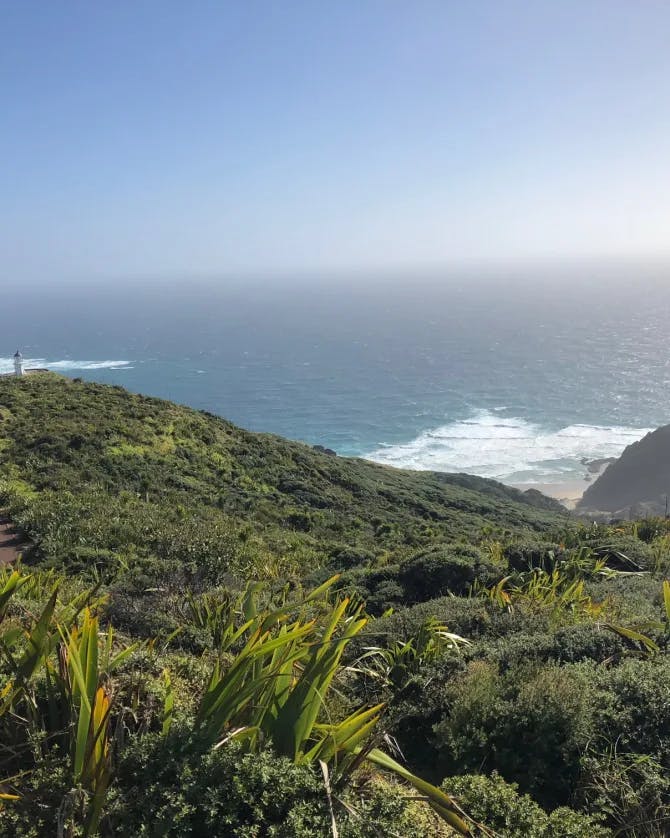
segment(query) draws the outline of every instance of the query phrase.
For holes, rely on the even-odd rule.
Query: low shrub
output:
[[[437,545],[429,550],[420,553],[400,568],[399,579],[406,592],[406,599],[408,603],[424,601],[450,593],[458,595],[465,594],[476,578],[485,584],[493,574],[495,580],[500,574],[493,566],[486,563],[481,553],[475,547]]]
[[[612,834],[597,819],[565,807],[556,809],[548,815],[529,795],[519,793],[517,784],[507,783],[497,772],[490,775],[465,775],[446,778],[442,786],[456,797],[464,808],[477,820],[505,838],[606,838]]]
[[[649,756],[655,758],[668,769],[670,765],[670,658],[660,656],[649,660],[632,658],[611,669],[595,670],[594,682],[600,697],[602,727],[612,745],[616,744],[618,752]]]
[[[121,760],[117,785],[111,794],[107,826],[113,834],[173,838],[225,835],[231,838],[308,838],[331,835],[331,817],[323,778],[318,770],[308,766],[296,766],[290,760],[278,757],[269,750],[253,755],[244,752],[240,746],[230,743],[216,750],[203,750],[196,737],[185,728],[164,739],[157,736],[146,736],[130,743]],[[336,796],[334,813],[340,838],[374,838],[381,834],[391,834],[401,826],[404,838],[421,838],[425,835],[420,824],[407,817],[408,802],[402,790],[389,784],[374,784],[351,788],[344,795],[346,806],[338,805]]]
[[[444,694],[444,719],[435,726],[436,745],[444,760],[445,773],[497,769],[506,780],[518,783],[522,791],[529,793],[544,806],[551,808],[568,803],[578,780],[580,752],[586,747],[593,732],[596,713],[592,684],[585,671],[571,666],[518,666],[502,675],[495,664],[477,660],[470,664],[465,674],[446,686]]]
[[[585,660],[590,660],[601,663],[607,660],[618,659],[624,654],[627,645],[621,636],[607,629],[601,625],[587,622],[564,627],[557,630],[553,637],[553,651],[551,655],[555,661],[572,663]]]
[[[503,554],[507,561],[509,570],[523,572],[537,568],[551,572],[558,558],[563,555],[561,549],[558,545],[548,542],[522,542],[506,545]]]

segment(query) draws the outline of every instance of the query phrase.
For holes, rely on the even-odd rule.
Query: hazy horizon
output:
[[[48,274],[20,279],[12,278],[14,286],[22,295],[51,294],[56,298],[68,293],[91,294],[91,299],[103,300],[105,293],[114,296],[121,292],[154,295],[158,293],[239,294],[250,296],[257,292],[334,294],[347,293],[419,292],[440,289],[477,288],[481,291],[503,283],[510,294],[527,291],[545,294],[554,286],[560,288],[560,293],[577,298],[584,287],[600,288],[605,292],[625,291],[636,285],[644,286],[647,291],[670,280],[670,258],[594,257],[589,258],[508,260],[455,262],[432,266],[418,265],[401,265],[373,268],[352,267],[338,270],[310,269],[252,270],[197,272],[182,270],[128,274],[89,271],[57,278]]]
[[[5,163],[0,240],[3,283],[89,282],[98,285],[179,277],[226,283],[234,276],[272,283],[300,274],[315,282],[334,275],[413,273],[561,266],[565,262],[670,262],[667,234],[670,210],[669,6],[659,2],[486,2],[475,5],[427,0],[408,6],[373,1],[341,6],[293,2],[277,7],[259,1],[242,4],[156,2],[101,4],[29,2],[5,6],[3,50],[0,59],[5,126],[0,142]]]

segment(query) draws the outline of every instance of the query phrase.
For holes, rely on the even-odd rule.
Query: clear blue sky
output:
[[[488,0],[293,2],[170,0],[119,2],[6,0],[1,4],[0,283],[16,279],[202,273],[311,270],[437,265],[456,261],[599,256],[664,256],[670,253],[670,4],[664,0]]]

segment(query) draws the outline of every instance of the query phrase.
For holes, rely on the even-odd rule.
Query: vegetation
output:
[[[247,433],[215,417],[113,388],[47,376],[0,380],[0,505],[32,543],[19,566],[0,570],[0,835],[313,836],[352,838],[476,835],[577,837],[662,836],[670,831],[670,582],[670,522],[660,519],[609,525],[580,523],[540,497],[467,476],[402,472],[331,455],[273,437]]]
[[[38,554],[71,569],[96,565],[107,573],[136,559],[148,557],[196,565],[214,582],[225,572],[247,576],[253,568],[280,579],[318,567],[400,563],[423,547],[480,539],[485,528],[508,532],[542,531],[559,523],[561,513],[515,490],[479,478],[399,471],[359,460],[327,456],[299,443],[242,431],[224,420],[159,400],[132,395],[120,389],[48,376],[0,379],[0,463],[5,501],[13,517],[34,540]]]

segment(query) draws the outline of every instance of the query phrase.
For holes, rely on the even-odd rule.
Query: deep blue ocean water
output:
[[[342,454],[366,456],[400,466],[471,472],[512,482],[562,482],[584,475],[582,460],[615,455],[649,429],[670,421],[670,285],[659,271],[648,274],[632,269],[612,273],[584,270],[565,276],[502,275],[486,280],[473,275],[419,278],[410,275],[383,280],[221,283],[187,280],[148,284],[116,283],[4,290],[0,320],[0,371],[8,371],[17,346],[32,364],[166,398],[225,416],[241,426],[332,447]]]

